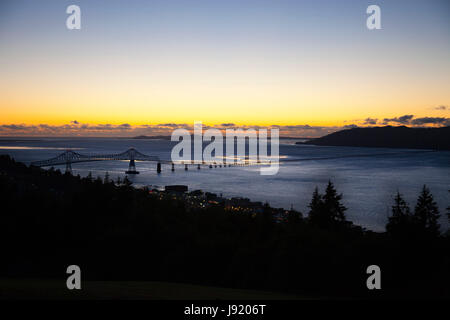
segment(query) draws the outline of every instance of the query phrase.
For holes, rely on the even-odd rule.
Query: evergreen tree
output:
[[[392,207],[392,216],[388,220],[386,227],[387,232],[396,235],[404,234],[412,229],[412,216],[408,205],[399,192],[398,191],[394,199],[394,204]]]
[[[429,189],[424,185],[422,190],[418,198],[415,208],[414,216],[414,220],[419,231],[426,233],[432,236],[439,236],[440,233],[439,228],[438,220],[440,216],[438,208]]]
[[[323,220],[322,214],[323,212],[323,203],[322,196],[319,192],[317,185],[314,190],[311,201],[308,206],[310,208],[309,215],[309,221],[314,224],[320,225]]]
[[[325,193],[323,197],[323,203],[324,209],[329,216],[332,221],[337,222],[346,222],[345,212],[347,209],[341,202],[342,198],[342,194],[338,194],[332,182],[329,180]]]
[[[342,194],[338,194],[332,182],[329,181],[324,195],[320,194],[317,187],[313,193],[312,199],[309,205],[310,210],[309,215],[309,221],[313,224],[326,228],[334,225],[346,222],[345,213],[347,209],[341,202]]]

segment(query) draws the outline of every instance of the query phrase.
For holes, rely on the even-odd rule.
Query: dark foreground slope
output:
[[[140,281],[186,283],[227,288],[261,290],[313,297],[364,297],[368,296],[397,297],[415,296],[438,297],[448,296],[450,261],[449,238],[424,239],[419,237],[397,240],[384,233],[376,233],[365,231],[348,223],[327,228],[317,226],[298,215],[290,216],[286,221],[277,223],[268,212],[240,214],[232,213],[221,206],[192,210],[182,201],[152,195],[148,190],[132,188],[128,183],[114,183],[100,179],[82,178],[57,171],[28,167],[5,156],[0,156],[0,243],[1,247],[0,282],[12,286],[18,286],[16,292],[22,291],[19,279],[51,279],[48,283],[58,283],[65,289],[67,266],[75,264],[81,267],[83,281],[113,281],[125,282]],[[382,269],[382,292],[368,291],[366,285],[366,268],[374,263]],[[7,297],[12,291],[0,286],[0,297]],[[133,293],[125,290],[121,298],[134,297]],[[195,298],[187,290],[185,299]],[[142,290],[151,295],[152,291],[144,286]],[[113,293],[105,292],[105,298]]]
[[[403,126],[399,127],[385,126],[386,127],[363,128],[356,128],[339,131],[320,138],[308,141],[303,144],[330,146],[344,146],[367,147],[409,148],[414,149],[425,149],[450,150],[450,127],[434,128],[410,128]]]

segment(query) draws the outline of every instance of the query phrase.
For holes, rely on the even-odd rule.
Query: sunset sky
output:
[[[122,135],[163,133],[176,125],[192,125],[195,120],[220,128],[227,124],[254,126],[278,125],[294,135],[316,136],[350,125],[449,125],[450,103],[450,3],[446,0],[413,1],[351,1],[219,0],[140,1],[134,0],[46,1],[1,0],[0,8],[0,135],[28,134],[83,135],[101,134]],[[375,3],[381,7],[382,30],[367,30],[366,25],[366,7]],[[66,25],[66,7],[72,3],[81,7],[81,30],[67,30]]]

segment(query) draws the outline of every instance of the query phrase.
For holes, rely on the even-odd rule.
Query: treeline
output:
[[[276,224],[269,209],[259,214],[231,214],[220,206],[202,209],[187,209],[183,202],[151,195],[146,189],[134,189],[128,180],[112,182],[110,178],[80,177],[62,173],[58,170],[44,170],[18,163],[7,156],[0,156],[0,194],[1,198],[0,239],[3,260],[0,266],[0,277],[48,277],[65,279],[67,266],[73,264],[81,266],[83,279],[100,280],[142,280],[182,282],[228,287],[271,290],[300,294],[309,297],[366,297],[449,296],[450,236],[440,234],[437,221],[439,213],[428,189],[424,187],[414,211],[409,210],[401,196],[397,195],[385,233],[375,233],[354,225],[346,219],[342,198],[330,181],[323,195],[315,189],[306,217],[299,212],[291,211],[286,222]],[[380,266],[382,273],[382,290],[375,292],[366,289],[367,266],[374,264]]]
[[[419,195],[413,213],[399,191],[395,196],[391,215],[388,220],[386,227],[387,234],[397,239],[410,240],[413,238],[424,240],[436,239],[442,236],[440,230],[440,225],[438,222],[440,215],[439,209],[429,189],[425,184],[422,189]],[[313,193],[312,199],[309,205],[310,210],[307,220],[310,224],[325,228],[347,227],[352,225],[352,222],[346,220],[345,212],[347,209],[341,202],[342,198],[342,194],[338,194],[332,182],[329,181],[324,195],[320,195],[317,186]],[[447,209],[447,216],[450,222],[450,206]]]

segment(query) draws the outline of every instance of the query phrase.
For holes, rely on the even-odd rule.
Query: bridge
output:
[[[31,165],[39,167],[53,166],[58,165],[66,165],[66,172],[72,172],[72,163],[88,162],[95,161],[127,160],[129,160],[129,166],[128,171],[125,172],[128,174],[137,174],[139,173],[136,169],[135,161],[154,161],[158,163],[158,172],[162,171],[161,170],[161,162],[169,162],[167,161],[161,161],[158,157],[146,155],[140,152],[133,148],[130,148],[124,152],[115,154],[102,154],[86,155],[75,152],[71,150],[68,150],[57,156],[53,158],[45,160],[31,162]]]
[[[145,155],[132,147],[124,152],[115,154],[101,154],[85,155],[69,150],[53,158],[45,160],[31,162],[31,166],[43,167],[59,165],[66,165],[66,172],[72,173],[72,163],[88,162],[93,161],[101,161],[124,160],[129,161],[129,165],[128,170],[124,173],[131,174],[140,174],[136,169],[135,161],[150,161],[157,162],[157,172],[161,174],[161,163],[171,164],[171,171],[175,171],[175,163],[171,161],[158,159],[160,157]],[[390,156],[404,154],[435,152],[434,150],[421,150],[417,151],[406,151],[383,153],[359,154],[341,155],[325,157],[284,159],[277,160],[280,163],[329,160],[345,158],[384,156]],[[260,161],[259,158],[256,162],[252,162],[246,157],[231,164],[224,161],[219,163],[215,162],[208,162],[196,163],[192,161],[186,162],[181,162],[185,170],[188,170],[188,165],[196,165],[199,170],[201,164],[206,165],[212,168],[231,166],[271,165],[271,161]]]
[[[86,155],[75,152],[71,150],[68,150],[53,158],[45,160],[31,162],[31,166],[42,167],[46,167],[60,165],[66,165],[66,172],[72,173],[72,163],[76,163],[96,161],[129,160],[129,166],[127,171],[124,172],[127,174],[140,174],[136,169],[135,161],[150,161],[157,162],[157,172],[161,173],[161,164],[166,163],[171,164],[171,170],[175,172],[175,165],[172,161],[162,160],[155,156],[150,156],[142,153],[133,148],[130,148],[124,152],[115,154],[100,154]],[[207,164],[203,162],[204,165],[209,165],[209,168],[218,167],[222,167],[222,164],[218,164],[214,162]],[[183,162],[180,164],[184,164],[184,169],[188,171],[188,165],[195,165],[194,162],[185,163]],[[200,164],[197,164],[197,169],[200,169]]]

